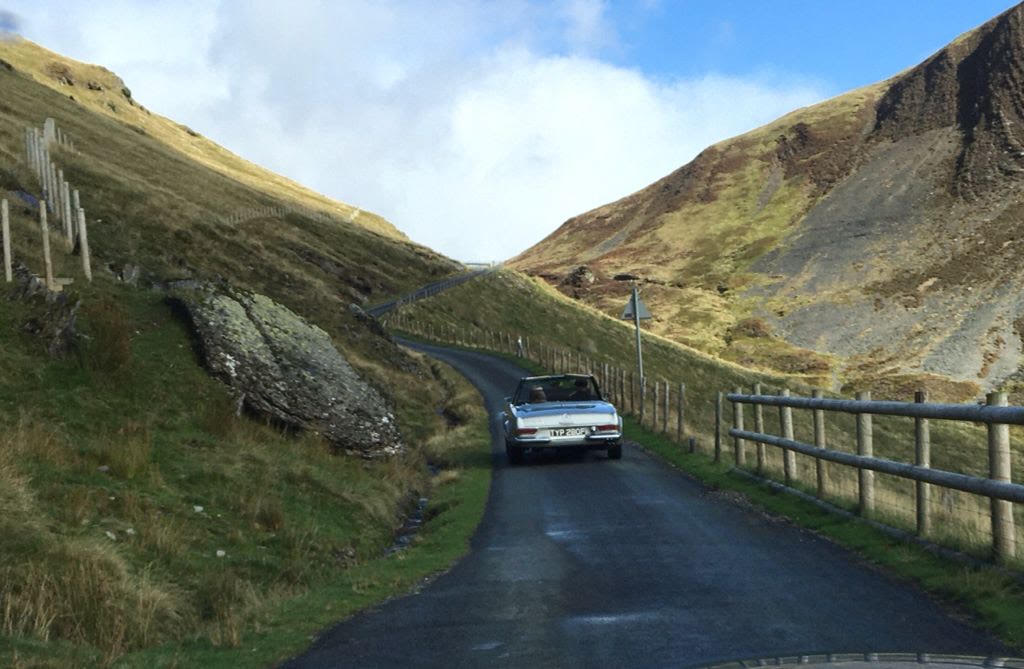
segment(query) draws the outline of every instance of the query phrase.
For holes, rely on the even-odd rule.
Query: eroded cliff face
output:
[[[652,327],[663,334],[736,360],[734,329],[743,319],[760,318],[773,334],[762,341],[835,355],[837,381],[875,376],[936,373],[979,391],[1014,377],[1021,365],[1024,301],[1018,291],[1024,268],[1018,261],[1024,241],[1024,6],[1017,6],[945,47],[922,64],[890,80],[793,113],[765,127],[707,149],[692,162],[641,191],[569,221],[542,242],[512,261],[514,266],[556,281],[584,263],[601,279],[580,297],[610,312],[620,307],[629,285],[612,277],[624,274],[640,276],[659,321]],[[770,355],[740,361],[772,367]]]

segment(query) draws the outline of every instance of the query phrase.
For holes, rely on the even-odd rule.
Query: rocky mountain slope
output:
[[[513,261],[512,265],[560,285],[567,292],[612,313],[622,309],[631,277],[639,278],[656,317],[653,330],[738,362],[787,370],[830,367],[839,386],[883,377],[911,382],[953,380],[956,388],[987,388],[1015,378],[1021,365],[1024,301],[1019,289],[1024,267],[1016,260],[1024,246],[1024,126],[1024,6],[1017,6],[961,37],[918,66],[885,81],[794,112],[760,129],[709,147],[693,161],[637,193],[574,218]]]

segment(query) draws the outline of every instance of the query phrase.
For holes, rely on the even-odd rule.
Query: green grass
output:
[[[4,431],[0,443],[0,499],[4,509],[0,553],[0,665],[89,666],[102,663],[174,665],[264,665],[301,649],[319,628],[366,605],[405,590],[462,554],[484,507],[490,478],[488,425],[476,392],[460,377],[440,364],[414,361],[422,388],[464,422],[451,430],[437,413],[438,407],[414,395],[398,407],[410,451],[403,457],[381,462],[338,456],[314,434],[287,434],[251,418],[234,418],[234,403],[223,386],[199,369],[187,334],[158,295],[114,286],[115,306],[83,312],[82,329],[94,338],[78,355],[56,361],[40,353],[38,342],[17,327],[41,308],[42,304],[1,302],[0,371],[8,381],[0,387]],[[430,497],[430,519],[415,546],[398,556],[380,558],[408,506],[422,494]],[[105,347],[118,343],[127,344],[128,356],[109,355]],[[443,470],[432,478],[424,465],[431,460]],[[104,317],[120,325],[104,332]]]

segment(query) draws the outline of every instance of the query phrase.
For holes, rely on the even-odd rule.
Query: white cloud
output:
[[[26,36],[76,58],[101,63],[123,76],[137,99],[154,110],[189,125],[244,156],[335,197],[386,216],[416,240],[462,260],[504,259],[535,243],[572,215],[630,193],[685,163],[708,144],[743,131],[825,96],[818,86],[766,76],[734,78],[709,75],[699,79],[667,81],[600,60],[600,49],[617,43],[602,1],[572,0],[553,4],[512,1],[455,0],[428,3],[363,1],[291,3],[194,2],[183,10],[180,1],[81,4],[47,11],[34,3],[12,9],[25,19]]]

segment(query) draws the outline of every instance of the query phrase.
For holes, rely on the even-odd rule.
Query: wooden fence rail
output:
[[[738,452],[743,440],[779,447],[785,451],[804,454],[815,459],[819,497],[825,497],[824,463],[834,462],[858,469],[858,497],[861,514],[868,514],[874,509],[874,481],[871,472],[878,472],[916,481],[915,498],[918,533],[926,536],[931,528],[929,484],[987,497],[991,500],[990,509],[993,556],[997,562],[1008,562],[1015,557],[1015,531],[1012,503],[1024,503],[1024,485],[1011,483],[1011,453],[1009,424],[1024,424],[1024,407],[1008,407],[1005,393],[989,393],[985,405],[951,404],[926,404],[921,393],[913,403],[880,401],[871,401],[866,393],[859,394],[857,400],[824,399],[817,393],[811,398],[782,395],[747,395],[738,391],[725,396],[734,406],[734,424],[728,433],[736,440]],[[989,457],[989,474],[987,478],[930,468],[927,423],[928,418],[986,423],[988,427]],[[793,439],[790,419],[788,430],[784,420],[782,437],[744,429],[741,408],[744,404],[765,405],[814,410],[815,445],[804,443]],[[875,414],[915,418],[915,464],[874,457],[871,417]],[[824,442],[824,414],[826,410],[856,414],[857,455],[828,449]],[[737,464],[742,456],[737,453]]]

